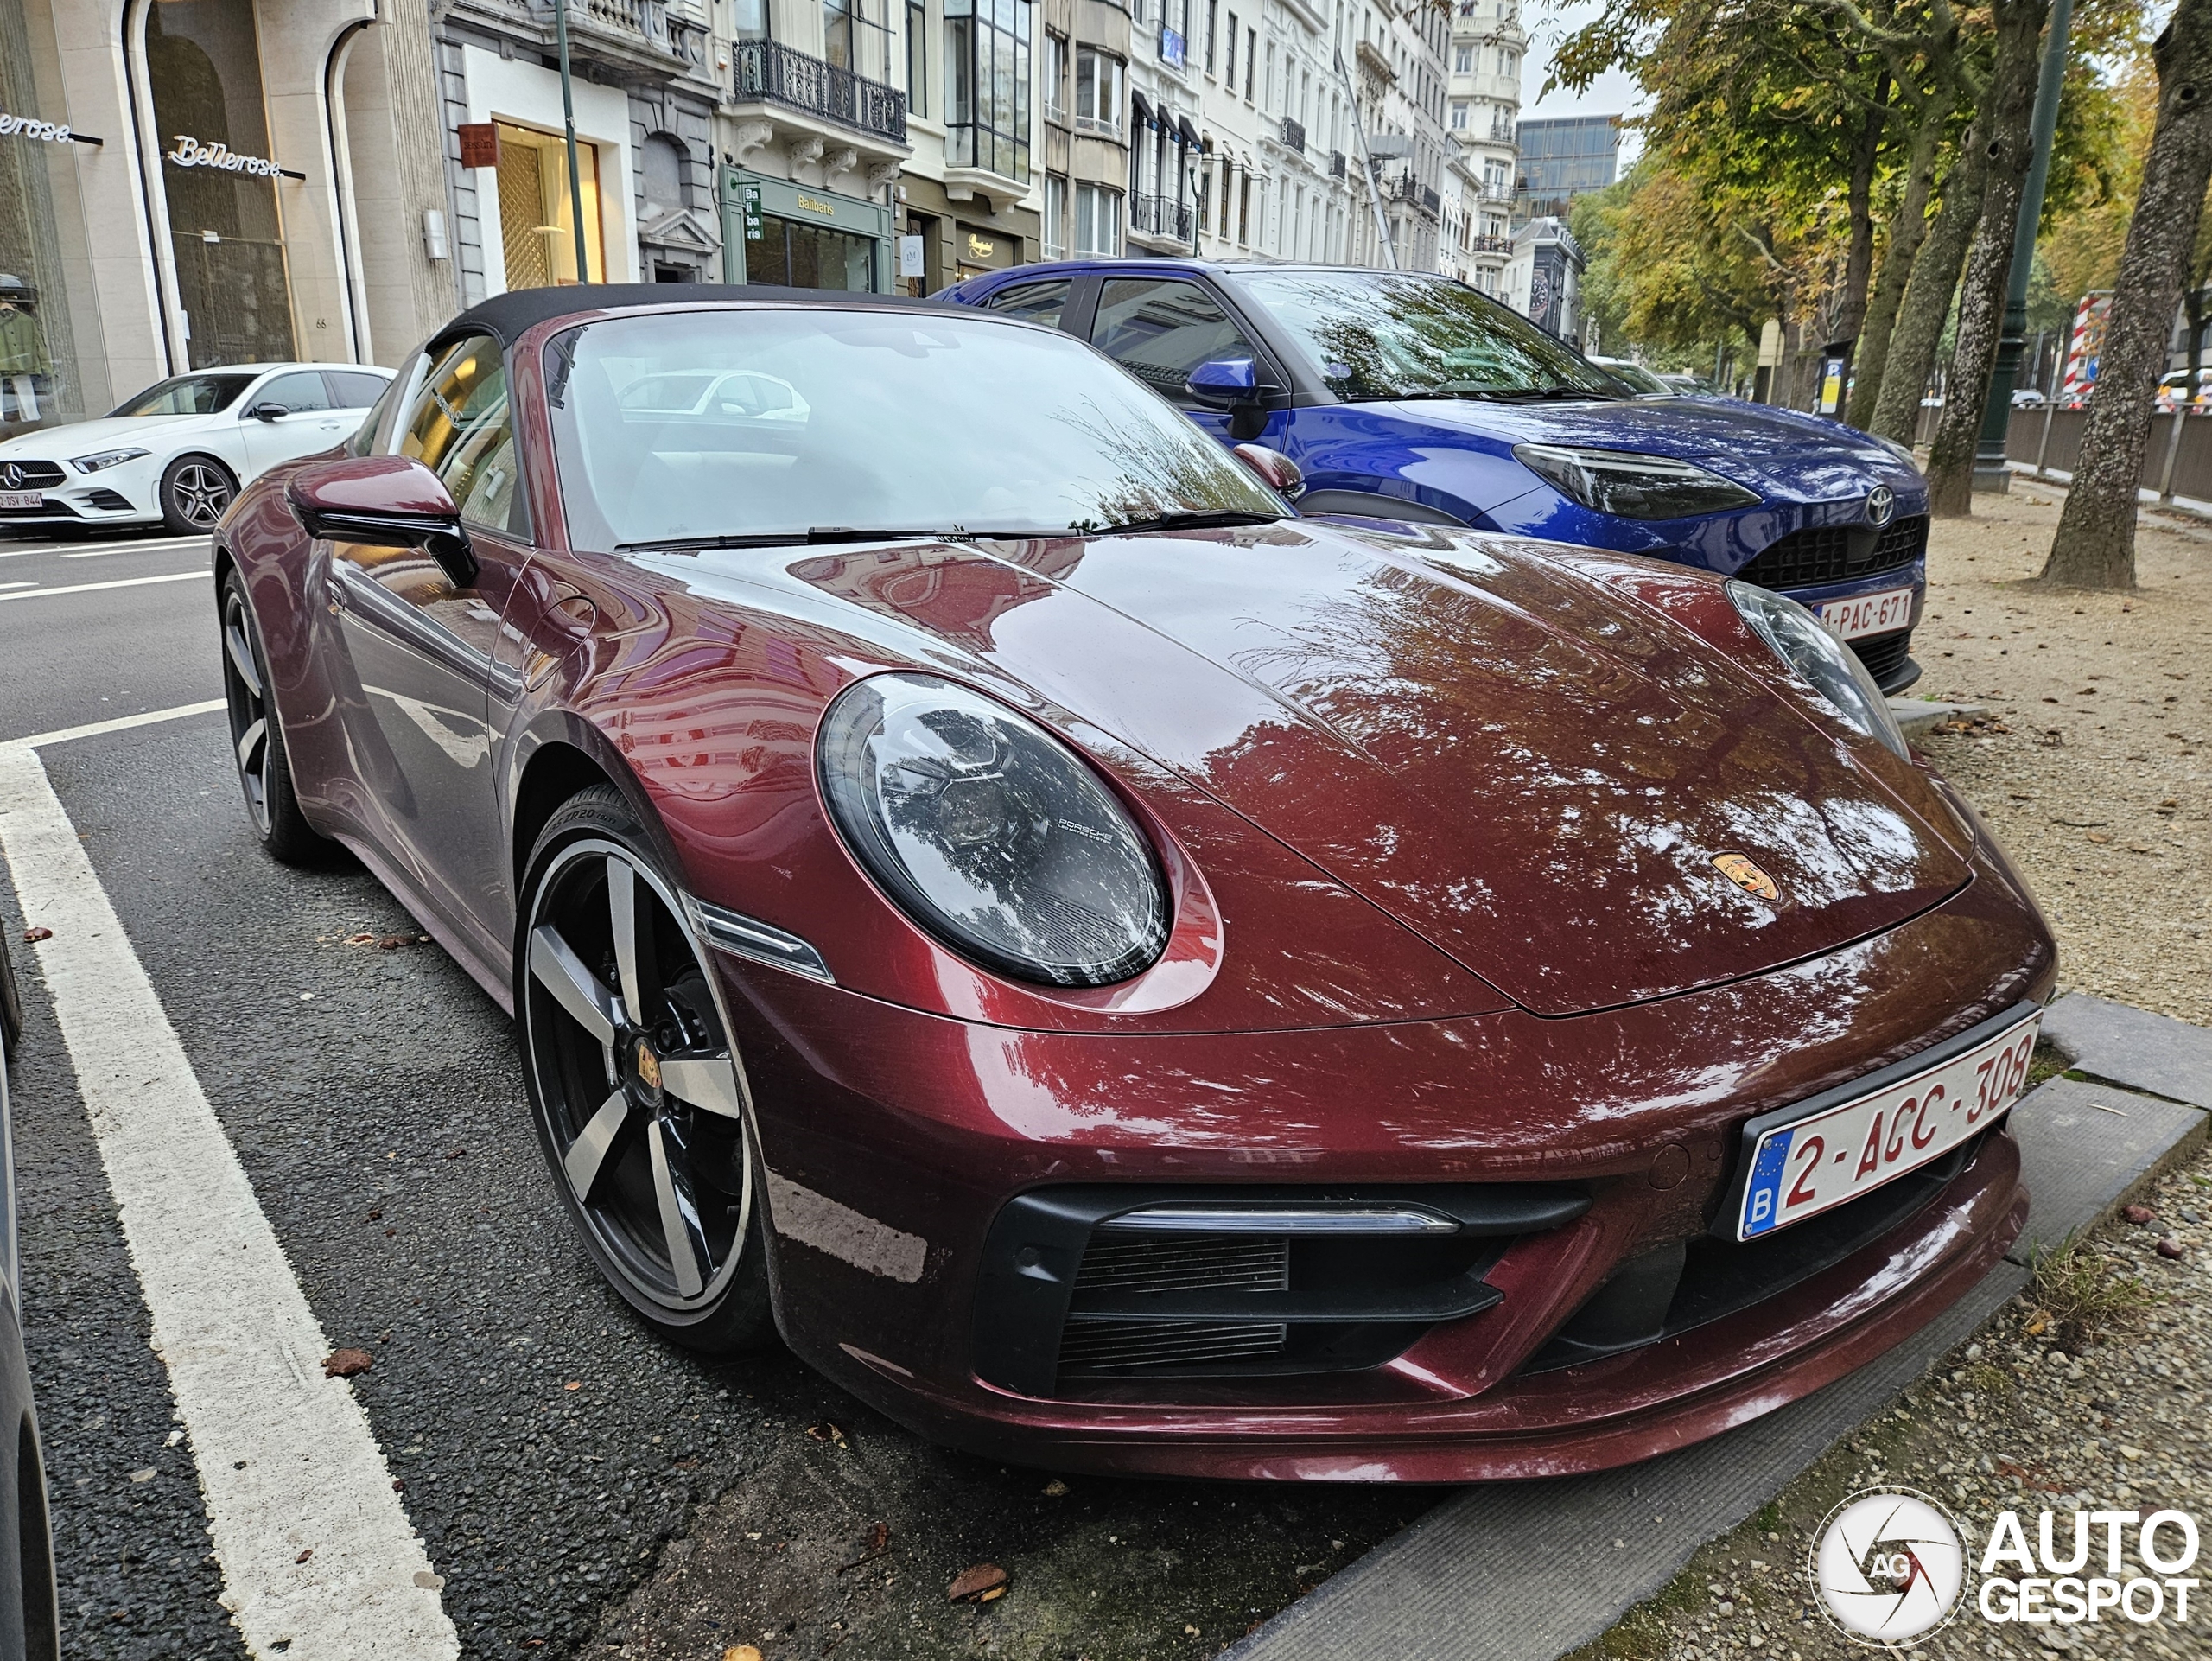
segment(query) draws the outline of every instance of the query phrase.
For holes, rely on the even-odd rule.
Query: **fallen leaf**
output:
[[[378,937],[372,933],[365,932],[358,932],[346,937],[346,944],[353,946],[367,946],[378,945]]]
[[[2138,1204],[2130,1204],[2123,1208],[2122,1215],[2127,1222],[2139,1225],[2147,1225],[2156,1219],[2156,1212],[2150,1207]]]
[[[829,1422],[823,1422],[808,1426],[805,1434],[816,1441],[843,1448],[849,1446],[845,1435],[840,1428]]]
[[[367,1214],[367,1220],[373,1221],[381,1220],[383,1214],[380,1209],[372,1209]]]
[[[564,1384],[563,1389],[568,1391],[575,1391],[581,1390],[582,1386],[581,1381],[572,1381]]]
[[[982,1563],[963,1571],[951,1583],[946,1594],[949,1601],[987,1601],[1003,1594],[1007,1578],[1006,1572],[995,1564]]]
[[[2047,1312],[2038,1310],[2031,1318],[2024,1328],[2025,1335],[2031,1337],[2038,1336],[2050,1329],[2051,1323],[2050,1317]]]
[[[314,1548],[308,1548],[298,1553],[296,1558],[296,1563],[305,1564],[313,1556]]]
[[[2113,841],[2112,836],[2106,832],[2093,830],[2087,833],[2087,839],[2094,843],[2107,844]]]
[[[404,946],[411,943],[410,937],[399,935],[391,935],[380,939],[377,943],[380,950],[387,951],[395,950]]]
[[[1064,1480],[1055,1478],[1047,1482],[1042,1492],[1045,1497],[1053,1498],[1065,1497],[1070,1491],[1068,1486]]]
[[[454,1160],[466,1155],[467,1151],[465,1147],[457,1147],[447,1152],[445,1157],[449,1161]]]
[[[326,1376],[332,1378],[349,1378],[369,1370],[373,1365],[373,1355],[370,1352],[358,1348],[340,1348],[334,1351],[323,1363]]]
[[[33,926],[24,929],[22,937],[26,942],[35,943],[48,939],[53,937],[53,930],[41,926]]]
[[[723,1652],[721,1661],[763,1661],[762,1651],[751,1644],[728,1646]]]

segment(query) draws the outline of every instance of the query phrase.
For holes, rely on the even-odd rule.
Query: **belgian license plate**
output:
[[[1847,640],[1866,636],[1894,632],[1909,627],[1911,623],[1914,590],[1907,588],[1822,602],[1819,613],[1821,621],[1840,638]]]
[[[0,510],[35,510],[44,506],[43,496],[40,493],[0,492]]]
[[[1753,1152],[1736,1238],[1750,1239],[1830,1210],[1938,1158],[2001,1117],[2018,1096],[2027,1075],[2039,1025],[2039,1012],[1969,1050],[1877,1091],[1762,1135]]]

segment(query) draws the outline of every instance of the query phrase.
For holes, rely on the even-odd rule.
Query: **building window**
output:
[[[1214,74],[1216,70],[1216,51],[1218,16],[1218,0],[1206,0],[1206,28],[1205,54],[1205,68],[1210,76]],[[1232,40],[1234,25],[1232,21]]]
[[[1025,181],[1029,177],[1030,6],[1025,0],[946,0],[947,165],[982,169],[1012,180]]]
[[[1240,176],[1239,202],[1236,240],[1243,245],[1249,245],[1252,201],[1252,179],[1248,168]]]
[[[824,57],[834,67],[848,69],[888,86],[892,72],[890,32],[887,23],[866,15],[870,0],[823,0]],[[872,0],[879,7],[887,0]]]
[[[1469,105],[1465,101],[1455,101],[1452,106],[1451,124],[1455,130],[1464,130],[1468,126]]]
[[[1224,83],[1233,94],[1236,87],[1237,76],[1237,56],[1238,23],[1236,15],[1231,11],[1227,17],[1227,34]]]
[[[908,0],[906,7],[906,92],[909,113],[917,116],[927,116],[926,89],[929,82],[925,48],[928,37],[926,6],[921,0]]]
[[[736,39],[742,40],[763,40],[772,38],[772,33],[770,0],[732,0],[732,26]]]
[[[1465,74],[1472,73],[1474,49],[1471,45],[1461,45],[1456,50],[1454,66],[1455,73]]]
[[[1121,131],[1120,113],[1122,105],[1123,66],[1120,59],[1078,44],[1076,54],[1076,124],[1078,129],[1114,135]]]
[[[1243,96],[1248,103],[1253,101],[1255,87],[1255,67],[1257,57],[1257,38],[1256,29],[1248,29],[1246,34],[1245,75]]]
[[[1075,252],[1080,256],[1115,256],[1122,251],[1122,195],[1101,185],[1080,182],[1075,186]]]
[[[1044,114],[1046,119],[1065,126],[1068,123],[1066,105],[1070,48],[1065,37],[1047,31],[1040,80]]]
[[[569,187],[567,151],[562,138],[500,122],[499,160],[496,169],[505,288],[514,290],[606,280],[601,220],[598,148],[579,140],[576,149],[587,270],[580,277],[577,268],[573,195]]]
[[[1042,235],[1044,257],[1048,260],[1064,257],[1066,251],[1066,218],[1069,190],[1067,179],[1049,174],[1046,177]]]

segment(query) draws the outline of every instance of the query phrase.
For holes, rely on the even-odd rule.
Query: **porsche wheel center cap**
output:
[[[634,1041],[632,1061],[635,1076],[648,1091],[658,1094],[662,1087],[662,1072],[659,1060],[648,1041],[641,1037]]]

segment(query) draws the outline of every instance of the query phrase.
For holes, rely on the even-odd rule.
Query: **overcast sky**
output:
[[[1603,0],[1528,0],[1523,15],[1531,41],[1523,82],[1522,117],[1548,118],[1579,114],[1636,114],[1643,108],[1643,99],[1632,77],[1619,71],[1609,72],[1583,94],[1557,90],[1540,100],[1536,95],[1549,76],[1553,53],[1564,37],[1603,12]],[[1619,164],[1624,169],[1640,150],[1640,136],[1633,132],[1623,133]]]

